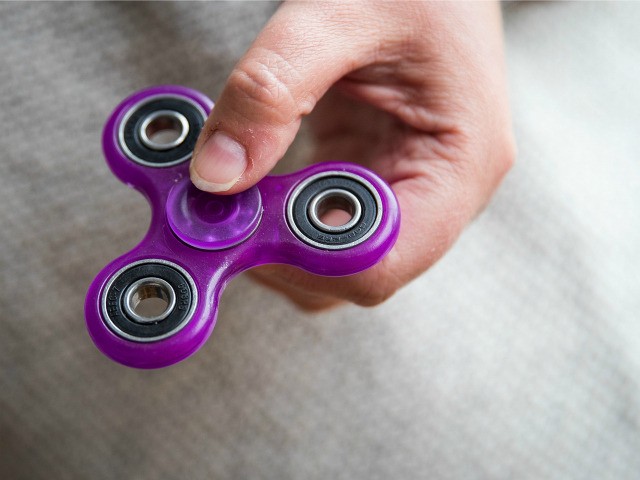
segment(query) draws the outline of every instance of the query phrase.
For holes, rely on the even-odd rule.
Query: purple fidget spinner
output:
[[[193,147],[214,103],[199,92],[179,86],[161,86],[141,91],[124,100],[110,116],[103,133],[103,148],[108,165],[120,180],[144,193],[151,206],[152,216],[148,233],[134,249],[108,264],[96,277],[88,290],[85,306],[86,322],[91,337],[100,350],[115,361],[136,368],[157,368],[171,365],[191,355],[204,343],[214,328],[220,296],[226,284],[237,274],[252,267],[268,263],[290,264],[315,274],[330,276],[351,275],[373,266],[391,249],[398,235],[400,216],[397,200],[389,186],[369,170],[354,164],[331,162],[314,165],[289,175],[266,177],[253,187],[236,195],[216,195],[198,190],[190,182],[188,169]],[[337,211],[347,214],[340,222],[326,220],[328,213]]]

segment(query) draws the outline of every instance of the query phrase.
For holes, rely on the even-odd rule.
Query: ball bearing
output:
[[[352,173],[340,171],[330,171],[314,175],[304,180],[294,189],[287,202],[287,219],[290,227],[297,237],[311,246],[329,250],[338,250],[351,248],[363,242],[373,234],[379,225],[382,217],[382,205],[379,193],[369,181]],[[333,209],[340,210],[349,214],[349,219],[341,225],[333,225],[323,221],[323,214]]]
[[[193,279],[183,268],[171,262],[157,259],[134,262],[124,267],[113,275],[103,290],[102,299],[102,314],[104,322],[114,333],[126,339],[138,342],[150,342],[167,338],[175,334],[190,321],[197,303],[197,291]]]
[[[175,95],[161,95],[146,99],[136,104],[127,111],[120,124],[118,131],[118,141],[120,147],[127,157],[137,163],[152,167],[166,167],[178,164],[190,158],[199,134],[206,119],[206,114],[202,107],[189,98]]]

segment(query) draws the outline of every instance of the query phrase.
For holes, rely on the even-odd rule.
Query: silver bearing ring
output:
[[[369,181],[355,174],[342,171],[328,171],[313,175],[299,183],[294,189],[287,201],[287,221],[293,233],[304,242],[317,248],[332,250],[339,250],[351,248],[367,240],[377,230],[382,218],[382,204],[380,194]],[[348,215],[348,220],[339,225],[331,225],[322,218],[329,210],[340,210]]]

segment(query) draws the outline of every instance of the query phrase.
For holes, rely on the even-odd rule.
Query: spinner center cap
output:
[[[247,239],[255,230],[260,222],[262,214],[262,200],[259,190],[255,186],[243,192],[233,195],[217,195],[199,190],[192,184],[189,178],[185,178],[172,188],[167,199],[166,214],[169,225],[178,238],[184,242],[194,247],[205,250],[219,250],[232,247]]]

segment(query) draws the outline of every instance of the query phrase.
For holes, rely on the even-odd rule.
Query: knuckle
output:
[[[352,300],[355,304],[366,307],[372,307],[381,304],[387,300],[396,292],[397,288],[388,282],[380,281],[372,281],[358,291]]]
[[[265,116],[265,111],[270,113],[272,121],[285,124],[290,122],[301,114],[300,102],[296,97],[292,89],[300,80],[296,71],[289,63],[275,52],[263,49],[259,54],[244,60],[234,68],[228,80],[227,84],[234,94],[250,104],[246,110],[245,115],[251,115],[254,111],[256,115]]]
[[[342,302],[340,300],[330,297],[315,297],[310,295],[303,298],[288,295],[289,300],[295,304],[299,309],[307,313],[316,313],[328,310],[337,306]]]
[[[501,152],[498,159],[498,169],[501,178],[514,166],[516,160],[517,154],[517,147],[514,136],[510,134],[505,137],[502,144]]]

